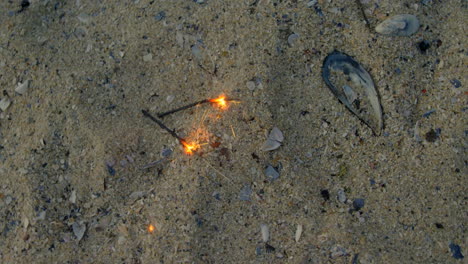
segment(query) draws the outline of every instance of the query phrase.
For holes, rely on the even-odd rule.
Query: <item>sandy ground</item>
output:
[[[388,16],[407,13],[416,15],[422,24],[419,32],[410,37],[390,37],[379,35],[366,26],[361,11],[354,0],[322,0],[308,8],[308,1],[254,0],[219,1],[153,0],[86,1],[32,0],[21,9],[21,1],[2,0],[0,6],[0,98],[12,102],[0,115],[0,263],[462,263],[467,253],[466,227],[467,161],[467,1],[366,0],[361,3],[372,28]],[[381,136],[376,136],[334,98],[321,78],[321,66],[324,58],[335,49],[347,53],[361,63],[371,74],[381,97],[385,127]],[[186,155],[176,140],[141,114],[144,108],[153,114],[199,100],[223,94],[242,100],[223,111],[208,104],[163,118],[164,123],[182,136],[204,144],[195,156]],[[283,146],[273,151],[260,151],[267,134],[275,125],[284,133]],[[264,173],[268,165],[281,173],[277,180],[268,179]],[[16,86],[29,80],[29,89],[21,94],[15,92]],[[425,40],[430,47],[422,53],[419,43]],[[148,169],[141,166],[162,159],[160,163]],[[262,238],[261,225],[270,235]],[[296,242],[298,225],[303,229]]]

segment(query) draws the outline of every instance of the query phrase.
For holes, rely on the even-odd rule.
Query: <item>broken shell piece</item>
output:
[[[262,224],[260,225],[261,231],[262,239],[264,243],[268,242],[269,238],[270,234],[269,236],[269,229],[267,225],[266,224]]]
[[[86,229],[86,224],[82,222],[78,223],[79,222],[74,222],[72,226],[73,232],[75,234],[77,241],[80,241],[83,237],[85,233]]]
[[[298,225],[296,230],[295,237],[295,241],[298,242],[299,242],[301,236],[303,231],[303,227],[302,225]]]
[[[11,100],[8,99],[8,98],[4,98],[0,100],[0,108],[4,113],[10,105],[11,104]]]
[[[284,139],[283,133],[276,127],[274,127],[270,133],[267,139],[267,140],[262,147],[262,150],[265,151],[269,151],[274,150],[280,147],[281,145],[281,143]]]
[[[15,93],[16,92],[21,95],[24,95],[28,90],[30,81],[28,80],[26,80],[26,81],[22,83],[18,83],[18,85],[15,89]]]
[[[325,58],[322,70],[322,76],[325,82],[333,94],[354,114],[364,123],[372,129],[375,134],[380,135],[383,126],[382,115],[382,110],[378,94],[371,77],[367,71],[356,61],[351,57],[338,51],[334,51]]]
[[[419,22],[416,16],[407,14],[403,14],[401,15],[396,15],[389,18],[384,21],[376,26],[375,30],[379,33],[384,35],[395,36],[409,36],[417,32],[419,28]]]

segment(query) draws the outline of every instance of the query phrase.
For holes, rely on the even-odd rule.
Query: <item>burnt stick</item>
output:
[[[149,118],[156,123],[163,129],[170,133],[170,134],[181,142],[184,142],[184,139],[177,135],[174,131],[170,129],[166,126],[160,121],[153,116],[147,111],[146,110],[142,110],[143,115]]]

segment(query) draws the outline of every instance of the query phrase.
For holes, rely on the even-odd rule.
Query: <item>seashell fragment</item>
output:
[[[351,57],[338,51],[334,51],[325,58],[322,68],[322,76],[325,82],[333,94],[354,114],[364,123],[372,129],[375,134],[379,135],[383,127],[382,110],[378,94],[371,77],[367,71],[356,61]]]
[[[8,98],[4,98],[0,100],[0,111],[1,109],[4,113],[7,110],[11,103],[11,99],[10,101]]]
[[[407,14],[400,15],[396,15],[389,18],[379,24],[375,28],[376,32],[384,35],[395,36],[409,36],[417,32],[419,28],[419,22],[416,16]]]
[[[28,80],[26,80],[26,81],[22,83],[18,83],[17,87],[15,88],[15,92],[16,92],[21,95],[23,95],[27,93],[29,86],[30,81]]]
[[[270,133],[267,139],[267,140],[262,147],[262,150],[265,151],[269,151],[274,150],[280,147],[281,145],[281,143],[284,139],[283,133],[276,127],[274,127]]]

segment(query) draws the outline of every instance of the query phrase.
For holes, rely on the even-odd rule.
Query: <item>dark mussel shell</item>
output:
[[[333,94],[354,114],[364,123],[371,128],[374,133],[379,136],[383,127],[382,112],[379,96],[369,73],[356,61],[352,57],[338,51],[334,51],[325,58],[322,68],[322,76],[325,82]]]

